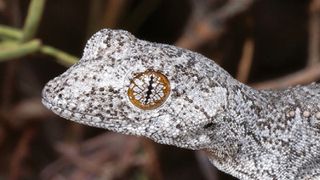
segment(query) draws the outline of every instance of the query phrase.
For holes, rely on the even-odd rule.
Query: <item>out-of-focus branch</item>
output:
[[[1,49],[0,54],[0,61],[10,60],[14,58],[18,58],[35,52],[39,51],[44,54],[51,56],[55,58],[59,64],[61,64],[65,66],[70,66],[78,61],[78,58],[63,51],[53,47],[47,45],[43,45],[39,40],[35,39],[25,43],[20,43],[18,42],[21,37],[22,39],[23,33],[19,30],[11,27],[0,25],[0,36],[4,36],[9,38],[13,40],[7,41],[3,41],[0,45]]]
[[[53,115],[53,113],[43,106],[40,98],[31,98],[22,101],[16,105],[11,109],[8,111],[1,111],[1,113],[4,117],[3,121],[6,121],[6,125],[7,123],[11,128],[15,129],[19,129],[27,126],[31,122],[35,122],[49,117]]]
[[[99,23],[100,25],[111,28],[116,28],[118,25],[120,19],[123,15],[124,12],[127,7],[128,3],[128,1],[124,0],[110,0],[106,2],[105,9],[103,12],[104,13],[103,16],[102,22]]]
[[[312,82],[320,80],[320,23],[320,1],[316,0],[312,0],[309,5],[309,43],[308,62],[307,67],[299,71],[284,77],[279,78],[272,80],[270,80],[263,82],[252,84],[252,86],[258,89],[281,89],[299,84],[308,84]]]
[[[254,50],[254,43],[252,39],[251,38],[247,38],[244,43],[242,52],[242,56],[239,63],[237,75],[237,79],[241,82],[246,83],[248,80],[249,75],[252,63]]]
[[[200,169],[204,177],[208,180],[218,180],[218,178],[217,171],[218,171],[216,167],[212,166],[212,165],[209,160],[205,152],[203,151],[196,151],[196,158],[200,167]]]
[[[123,0],[107,0],[109,1],[101,0],[93,0],[95,1],[90,1],[89,10],[88,24],[87,35],[90,36],[99,29],[107,27],[112,28],[114,28],[118,26],[120,21],[123,16],[123,14],[127,8],[129,1]]]
[[[253,86],[254,88],[261,89],[280,89],[299,84],[307,84],[316,81],[320,79],[320,63],[318,63],[311,66],[308,66],[304,69],[292,74],[281,78],[263,82],[258,83],[250,85]]]
[[[157,156],[156,150],[155,143],[148,139],[144,139],[146,140],[143,140],[143,145],[145,153],[147,157],[148,161],[145,162],[147,163],[145,167],[145,168],[148,173],[150,177],[154,177],[154,180],[163,180],[163,176],[160,169],[160,164],[159,160]]]
[[[39,50],[41,43],[40,41],[35,39],[36,40],[34,40],[24,43],[11,42],[7,42],[0,44],[0,48],[2,49],[0,52],[0,62],[3,61],[9,60],[22,57],[35,52]]]
[[[62,156],[59,160],[49,165],[41,172],[40,176],[44,179],[54,179],[58,177],[62,177],[66,179],[70,179],[77,175],[81,177],[91,176],[96,179],[119,179],[132,168],[136,167],[149,165],[146,158],[137,152],[141,147],[139,138],[130,137],[112,133],[107,133],[93,138],[85,142],[80,145],[60,144],[55,148]],[[68,173],[65,172],[69,169]],[[70,167],[74,167],[71,170]]]
[[[23,35],[21,39],[22,42],[26,42],[32,39],[35,35],[37,31],[42,16],[45,3],[45,0],[32,0],[29,6],[28,13],[23,29]]]
[[[0,0],[0,11],[3,11],[5,9],[5,5],[6,6],[4,1],[2,0]]]
[[[0,25],[0,37],[2,38],[4,37],[12,39],[21,39],[22,37],[22,32],[14,28],[2,25]]]
[[[318,0],[312,0],[310,3],[309,7],[310,11],[309,16],[309,50],[308,65],[312,65],[315,64],[320,61],[320,1]]]
[[[199,17],[199,13],[194,13],[188,26],[186,29],[184,34],[180,37],[176,43],[176,45],[182,47],[190,49],[195,49],[201,45],[209,41],[217,40],[226,29],[227,24],[231,19],[244,12],[252,6],[254,0],[229,0],[225,5],[216,11],[207,13],[200,16]]]
[[[144,1],[140,1],[139,5],[134,9],[124,23],[125,25],[125,29],[130,29],[131,32],[136,32],[146,20],[152,12],[154,12],[160,3],[162,1],[158,0],[151,0],[153,1],[147,0],[142,0]]]
[[[28,156],[29,148],[29,146],[34,137],[36,133],[36,129],[34,128],[28,128],[23,132],[22,136],[21,136],[16,149],[13,153],[12,160],[11,158],[10,168],[9,179],[15,180],[16,179],[21,179],[22,177],[23,167],[23,163],[24,159]]]
[[[63,51],[53,47],[45,45],[44,45],[40,48],[40,52],[47,55],[54,57],[58,63],[63,65],[66,66],[70,66],[78,62],[78,58]]]
[[[33,39],[37,31],[43,12],[46,0],[32,0],[29,6],[27,17],[22,31],[8,26],[0,25],[0,39],[5,40],[0,43],[1,52],[0,50],[0,62],[2,61],[9,60],[22,57],[39,51],[50,56],[54,57],[58,60],[57,62],[65,66],[69,66],[77,62],[78,58],[75,57],[55,48],[49,46],[43,45],[38,39]]]

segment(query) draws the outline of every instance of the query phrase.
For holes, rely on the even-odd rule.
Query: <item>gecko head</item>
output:
[[[227,96],[226,82],[229,77],[226,72],[210,60],[199,54],[169,45],[152,43],[138,39],[126,31],[104,29],[95,34],[88,42],[81,60],[59,76],[50,81],[43,90],[43,101],[44,105],[62,117],[87,125],[103,128],[122,133],[149,137],[157,142],[192,149],[210,148],[211,144],[217,133],[226,110]]]

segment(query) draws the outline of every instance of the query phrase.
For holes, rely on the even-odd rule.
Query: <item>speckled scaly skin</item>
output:
[[[116,132],[147,137],[159,143],[197,150],[205,150],[212,163],[221,170],[241,179],[316,179],[320,177],[320,85],[315,83],[307,86],[302,86],[276,91],[261,91],[255,90],[235,80],[224,70],[211,60],[197,53],[165,44],[152,43],[137,39],[127,31],[104,29],[95,34],[87,43],[81,60],[61,75],[50,81],[43,90],[43,104],[58,115],[76,122],[96,127],[108,129]],[[142,110],[133,105],[128,99],[127,91],[134,74],[144,72],[151,69],[160,72],[166,76],[170,82],[171,89],[169,97],[161,106],[151,110]]]

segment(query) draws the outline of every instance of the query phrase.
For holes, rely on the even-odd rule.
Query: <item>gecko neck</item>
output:
[[[239,170],[235,167],[242,167],[237,164],[242,162],[238,160],[239,153],[242,149],[246,141],[248,136],[254,136],[251,129],[254,125],[256,123],[255,120],[260,119],[263,115],[266,108],[269,107],[270,109],[269,95],[267,92],[259,91],[251,88],[235,80],[231,80],[228,82],[233,82],[228,84],[228,97],[227,101],[228,103],[225,109],[226,113],[221,113],[217,119],[221,122],[218,127],[213,136],[215,137],[212,143],[210,148],[203,150],[207,153],[210,160],[216,167],[224,171],[237,176],[238,178],[245,177],[242,175],[246,173],[239,173]]]
[[[252,124],[254,120],[260,118],[262,111],[269,105],[267,94],[261,92],[257,90],[251,88],[233,79],[228,80],[229,83],[225,86],[227,90],[227,95],[226,104],[221,113],[217,113],[213,120],[216,124],[216,128],[213,132],[212,136],[214,137],[211,146],[207,149],[211,149],[212,153],[218,159],[223,160],[227,158],[232,158],[235,153],[237,153],[238,146],[241,145],[242,138],[247,134],[248,128]],[[225,141],[221,142],[222,138]]]
[[[223,131],[217,139],[224,138],[224,143],[205,150],[211,161],[216,167],[241,179],[261,179],[275,177],[282,179],[286,177],[294,177],[295,172],[302,166],[301,162],[308,164],[316,159],[318,151],[314,152],[310,151],[308,157],[300,156],[292,158],[292,153],[286,154],[280,153],[289,149],[295,149],[294,153],[299,154],[303,154],[303,150],[298,147],[315,147],[320,138],[316,140],[304,141],[299,138],[291,138],[297,136],[302,137],[306,137],[310,134],[319,134],[319,130],[315,127],[320,125],[316,123],[317,113],[320,113],[319,99],[320,95],[319,84],[292,88],[284,90],[272,91],[258,91],[244,85],[238,84],[229,89],[229,109],[227,114],[230,119],[224,128],[218,128]]]

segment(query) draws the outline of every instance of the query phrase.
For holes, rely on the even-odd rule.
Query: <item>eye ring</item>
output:
[[[170,83],[168,79],[165,75],[158,71],[150,70],[146,70],[145,72],[135,73],[134,76],[130,81],[130,83],[127,94],[129,99],[132,104],[139,108],[143,110],[150,110],[155,109],[162,105],[167,99],[169,95],[171,90],[170,85]]]

